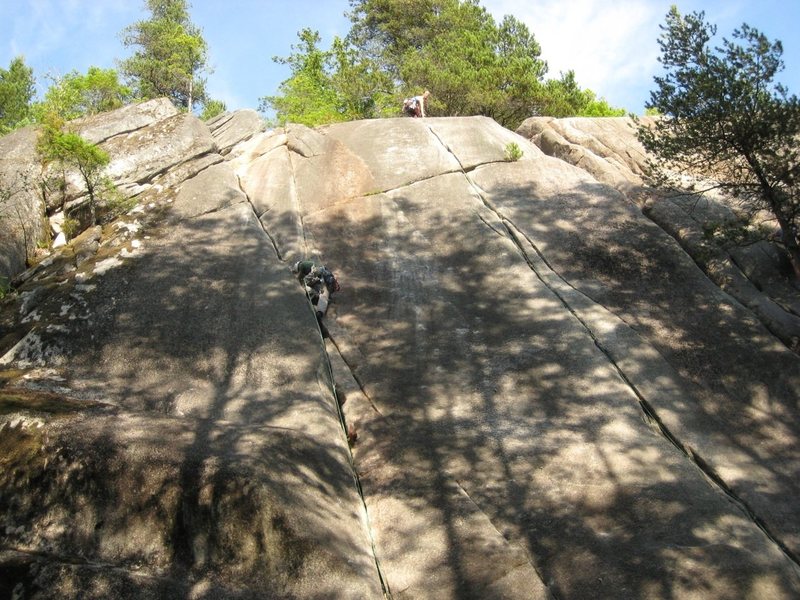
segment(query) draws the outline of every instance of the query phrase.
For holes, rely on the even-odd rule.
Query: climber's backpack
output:
[[[330,293],[333,293],[339,291],[340,287],[338,282],[334,274],[326,267],[321,267],[321,272],[322,278],[324,282]]]

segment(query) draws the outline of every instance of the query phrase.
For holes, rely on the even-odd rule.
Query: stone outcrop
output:
[[[228,113],[224,113],[206,123],[214,138],[219,152],[224,155],[229,153],[235,146],[247,140],[266,129],[261,117],[255,110],[247,109]]]
[[[28,597],[567,598],[792,598],[800,594],[798,478],[800,358],[748,307],[713,282],[653,214],[657,198],[641,196],[641,154],[624,120],[534,121],[515,134],[484,118],[388,119],[267,131],[250,113],[232,113],[204,126],[188,115],[165,114],[132,131],[123,126],[100,143],[115,157],[109,170],[138,203],[112,225],[89,231],[16,278],[17,289],[0,311],[0,592]],[[289,265],[303,256],[323,260],[343,284],[320,328]],[[524,153],[519,161],[507,162],[504,149],[513,141]]]
[[[17,278],[17,295],[3,306],[0,405],[0,515],[0,596],[49,598],[264,597],[380,598],[381,588],[332,388],[330,374],[313,312],[262,227],[231,169],[225,166],[206,127],[193,117],[175,114],[111,137],[100,144],[115,157],[109,168],[120,184],[134,182],[142,189],[136,208],[104,230],[94,228]]]
[[[26,127],[7,135],[0,137],[0,227],[2,231],[0,241],[0,283],[4,283],[25,268],[29,256],[33,256],[37,247],[37,243],[49,235],[45,213],[44,202],[39,193],[35,182],[42,172],[36,153],[37,133],[35,127]]]
[[[715,225],[735,220],[736,203],[718,192],[705,194],[702,198],[688,193],[657,194],[643,186],[647,155],[636,137],[636,124],[629,118],[594,119],[590,118],[555,119],[546,117],[532,117],[523,123],[517,131],[535,143],[547,154],[579,167],[600,181],[614,187],[639,206],[647,216],[678,241],[691,257],[718,286],[748,308],[783,342],[796,350],[800,350],[800,296],[788,276],[791,270],[787,260],[769,243],[765,241],[742,247],[723,248],[706,238],[705,231]],[[643,117],[639,120],[646,125],[653,118]]]

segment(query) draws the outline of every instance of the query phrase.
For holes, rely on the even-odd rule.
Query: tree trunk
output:
[[[778,215],[778,221],[780,228],[782,242],[789,256],[789,258],[796,280],[800,281],[800,246],[798,243],[797,235],[791,223]]]
[[[787,250],[792,267],[794,272],[795,278],[800,283],[800,248],[797,243],[796,238],[791,245],[787,245]]]
[[[794,225],[796,218],[788,217],[783,212],[788,200],[780,194],[781,192],[770,186],[762,170],[755,160],[748,157],[748,161],[752,167],[758,179],[765,198],[769,204],[770,210],[776,218],[780,228],[782,243],[788,254],[796,282],[800,282],[800,245],[798,245],[798,233]]]

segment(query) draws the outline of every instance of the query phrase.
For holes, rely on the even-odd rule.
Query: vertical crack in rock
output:
[[[284,259],[274,238],[269,231],[266,226],[261,220],[258,215],[255,207],[249,196],[246,192],[242,184],[241,179],[238,175],[236,175],[239,188],[241,192],[245,197],[262,229],[270,241],[279,260],[284,261]]]
[[[763,532],[765,536],[779,548],[784,555],[800,567],[800,558],[775,535],[744,499],[740,497],[706,461],[689,446],[681,441],[665,424],[654,407],[650,404],[635,384],[618,364],[609,349],[605,347],[592,328],[578,313],[561,292],[548,282],[525,250],[520,238],[523,238],[549,271],[569,288],[575,289],[556,272],[533,241],[526,235],[489,200],[482,189],[465,174],[468,180],[485,207],[493,212],[504,225],[511,240],[536,276],[555,296],[586,331],[597,347],[606,357],[618,375],[635,396],[647,422],[689,460],[713,486],[724,494]]]
[[[289,162],[291,166],[291,173],[292,183],[295,193],[292,200],[295,205],[293,207],[298,217],[300,228],[300,233],[302,237],[303,257],[307,257],[309,254],[309,248],[304,221],[304,216],[299,203],[297,192],[298,188],[296,176],[296,170],[294,162],[295,158],[294,157],[295,155],[303,157],[303,155],[293,148],[288,139],[288,131],[287,134],[287,147],[289,151]]]
[[[328,339],[329,339],[344,363],[353,379],[359,387],[360,391],[365,397],[376,414],[382,417],[384,416],[378,408],[369,394],[360,378],[357,375],[353,367],[347,360],[333,336],[328,331]]]
[[[362,505],[368,539],[372,556],[381,587],[385,598],[392,598],[388,582],[384,576],[378,556],[366,501],[358,472],[356,468],[351,448],[348,439],[347,444],[347,456],[356,489]],[[321,326],[319,332],[332,394],[343,433],[347,438],[348,432],[345,416],[338,398],[338,394],[330,357],[324,339]],[[380,414],[372,401],[363,389],[361,382],[356,378],[350,366],[342,357],[344,363],[375,411]],[[341,352],[333,339],[328,333],[328,337],[341,357]]]
[[[390,598],[391,593],[382,571],[377,554],[365,498],[352,453],[348,442],[347,447],[347,457],[356,490],[362,505],[369,544],[379,581],[385,597]],[[322,325],[317,321],[317,329],[322,345],[322,352],[331,388],[330,389],[344,436],[347,437],[347,426],[344,414],[338,400],[336,385],[330,358],[324,342],[324,335],[328,335],[338,352],[339,348],[326,331],[323,335]],[[250,205],[256,218],[265,234],[270,240],[278,258],[284,263],[283,258],[275,240],[262,221],[258,217],[255,207],[241,184],[241,179],[237,176],[240,189]],[[375,411],[380,415],[380,412],[364,389],[361,381],[356,377],[348,363],[344,361],[357,383]],[[302,221],[302,215],[298,212],[301,218],[301,226],[303,234],[303,243],[306,248],[305,228]],[[309,302],[309,311],[314,312]],[[294,179],[294,170],[292,175]]]

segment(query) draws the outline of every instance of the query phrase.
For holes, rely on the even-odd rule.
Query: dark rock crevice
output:
[[[368,401],[372,409],[378,416],[383,417],[383,415],[371,397],[366,388],[364,383],[360,379],[357,374],[356,370],[349,362],[337,343],[335,337],[330,334],[330,330],[328,330],[327,340],[328,338],[343,362],[347,367],[349,374],[357,384],[361,392]],[[344,425],[345,431],[347,431],[346,422]]]
[[[235,176],[239,185],[239,189],[251,207],[256,218],[260,224],[263,231],[269,239],[278,259],[283,262],[284,260],[279,248],[275,239],[271,234],[268,228],[262,219],[258,215],[255,207],[241,183],[241,177]]]
[[[385,598],[392,599],[392,593],[387,579],[382,569],[376,546],[374,533],[370,520],[369,512],[360,477],[353,455],[352,446],[356,442],[357,434],[354,424],[348,425],[345,413],[342,409],[343,399],[338,390],[329,349],[324,340],[329,339],[339,358],[347,367],[349,376],[356,381],[365,397],[369,398],[358,381],[355,373],[346,362],[330,335],[324,336],[320,328],[320,338],[322,342],[330,386],[330,391],[335,402],[342,431],[348,442],[348,458],[355,486],[362,506],[367,534],[376,571]],[[380,413],[370,399],[369,401],[374,411],[380,416]]]

